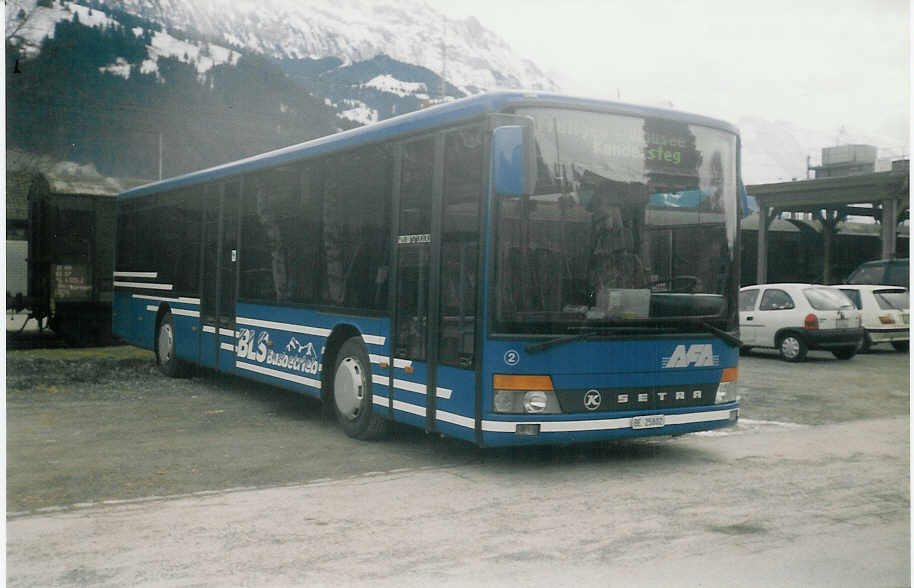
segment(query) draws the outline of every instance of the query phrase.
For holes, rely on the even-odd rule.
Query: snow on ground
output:
[[[21,46],[26,54],[31,56],[37,53],[44,38],[53,38],[55,27],[58,22],[78,19],[81,24],[91,27],[121,26],[117,21],[108,17],[103,11],[72,2],[62,6],[55,1],[51,7],[36,6],[33,2],[8,3],[5,11],[7,31],[12,43]],[[201,46],[174,38],[166,32],[155,32],[148,50],[149,58],[139,66],[142,73],[158,72],[156,60],[160,57],[174,57],[183,62],[194,64],[200,76],[216,65],[227,63],[236,64],[240,56],[239,52],[218,45],[208,44]],[[128,78],[130,74],[130,65],[124,58],[118,58],[114,63],[104,66],[99,70]],[[137,38],[144,33],[143,27],[134,27],[131,31]],[[23,23],[18,16],[20,8],[27,16]]]
[[[56,24],[61,21],[72,21],[77,14],[80,23],[90,27],[97,26],[103,27],[117,23],[108,17],[104,12],[74,3],[69,3],[64,7],[54,2],[51,8],[40,6],[29,7],[27,3],[10,3],[7,8],[6,15],[6,34],[11,36],[10,41],[22,47],[25,53],[30,56],[38,53],[41,41],[45,38],[53,38]],[[23,24],[18,18],[18,11],[20,7],[28,15]]]
[[[236,64],[241,55],[237,52],[217,45],[208,44],[204,46],[206,50],[201,50],[201,46],[174,38],[166,32],[159,31],[153,36],[151,45],[147,48],[150,59],[156,60],[160,57],[173,57],[183,62],[194,64],[199,75],[203,74],[216,65],[227,63]]]
[[[131,67],[124,57],[118,57],[115,62],[115,63],[99,68],[99,72],[105,72],[120,76],[129,80]]]
[[[427,93],[427,87],[425,83],[417,82],[410,82],[402,81],[390,75],[379,75],[360,86],[362,87],[374,88],[381,91],[395,94],[401,97],[423,93]]]
[[[354,107],[340,112],[338,116],[357,122],[364,124],[370,124],[378,121],[378,114],[377,110],[369,108],[367,104],[360,101],[354,100],[345,100],[344,104]]]

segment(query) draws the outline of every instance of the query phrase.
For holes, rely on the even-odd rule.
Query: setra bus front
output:
[[[481,407],[477,438],[484,445],[576,442],[649,435],[675,435],[734,425],[740,415],[736,388],[738,355],[739,221],[738,137],[733,127],[713,119],[656,110],[537,105],[516,107],[519,125],[496,129],[493,140],[493,177],[489,208],[486,307],[487,332],[478,401]]]

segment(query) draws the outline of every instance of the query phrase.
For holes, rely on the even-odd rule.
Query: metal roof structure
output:
[[[772,220],[784,212],[805,212],[813,214],[822,226],[825,246],[823,275],[827,283],[831,283],[831,243],[837,227],[848,215],[871,216],[880,222],[883,258],[894,257],[899,220],[907,217],[910,203],[909,164],[908,159],[894,162],[892,171],[841,177],[832,177],[800,181],[746,186],[746,191],[758,201],[760,218],[768,221],[759,223],[757,283],[765,283],[767,279],[767,232]],[[860,206],[865,203],[871,206]]]

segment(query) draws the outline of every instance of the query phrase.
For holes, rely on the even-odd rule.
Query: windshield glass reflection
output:
[[[721,320],[718,326],[726,328],[730,313],[725,300],[736,285],[733,279],[737,216],[736,136],[722,131],[659,118],[640,118],[569,110],[533,108],[519,111],[536,119],[539,166],[536,193],[529,197],[498,197],[496,235],[497,246],[495,310],[496,330],[511,332],[566,332],[573,327],[646,324],[695,317]]]

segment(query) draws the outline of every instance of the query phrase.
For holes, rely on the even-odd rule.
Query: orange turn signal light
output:
[[[541,390],[550,391],[554,390],[553,384],[550,376],[546,375],[521,375],[495,374],[493,377],[493,388],[500,390]]]
[[[738,377],[738,368],[736,367],[724,368],[721,380],[721,382],[737,381]]]

